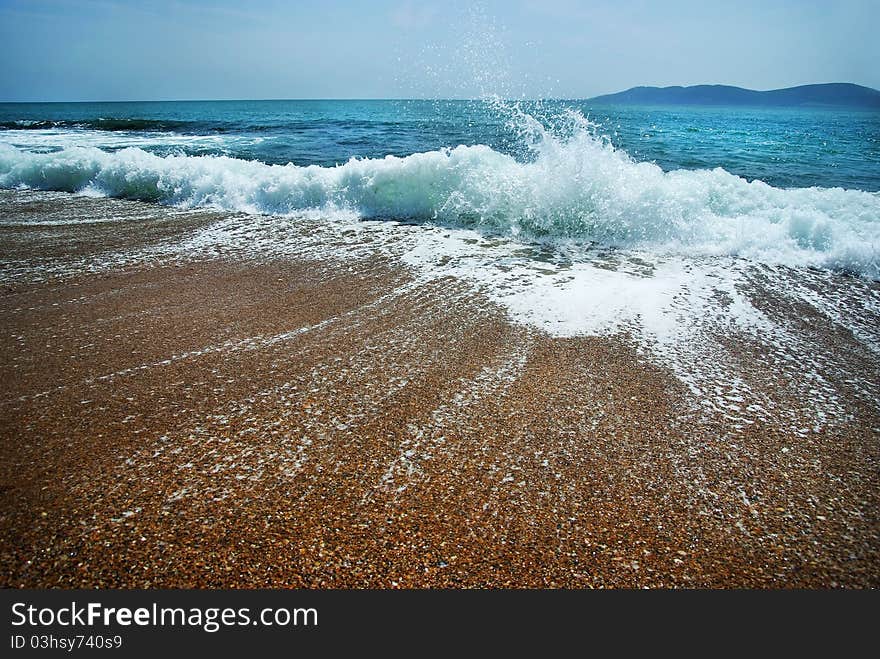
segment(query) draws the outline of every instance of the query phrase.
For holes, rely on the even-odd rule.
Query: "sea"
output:
[[[359,100],[0,104],[0,188],[22,187],[143,200],[179,207],[207,206],[256,213],[291,215],[304,210],[348,211],[364,218],[463,227],[527,242],[575,244],[685,254],[736,255],[762,262],[835,269],[877,279],[880,269],[880,112],[819,109],[605,106],[576,101],[511,102],[493,98],[475,101]]]
[[[29,201],[42,194],[135,200],[174,221],[183,212],[216,212],[216,220],[175,244],[75,264],[74,272],[48,271],[50,264],[21,264],[12,253],[0,257],[0,281],[74,275],[169,257],[315,258],[345,266],[354,259],[391,258],[412,274],[412,286],[454,281],[504,309],[512,321],[558,337],[626,336],[640,355],[671,370],[690,390],[696,403],[752,424],[773,402],[755,403],[762,374],[749,383],[739,358],[752,345],[773,373],[784,375],[816,412],[815,427],[846,414],[827,383],[833,375],[874,403],[880,393],[880,166],[880,112],[819,108],[670,107],[597,105],[586,101],[514,101],[491,97],[477,100],[332,100],[17,104],[0,104],[0,188]],[[68,224],[116,221],[110,202],[99,217],[77,215],[45,217],[0,209],[0,230],[25,223]]]

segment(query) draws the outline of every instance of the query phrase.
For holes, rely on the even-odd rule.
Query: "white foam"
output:
[[[847,360],[859,352],[867,360],[880,351],[880,335],[870,329],[876,324],[878,291],[873,283],[853,278],[835,284],[845,292],[834,293],[833,275],[757,265],[743,258],[663,255],[634,251],[529,252],[513,241],[489,240],[474,231],[436,229],[419,232],[415,245],[402,256],[425,282],[451,276],[471,284],[476,290],[506,309],[512,320],[560,337],[621,335],[629,338],[643,358],[668,368],[690,391],[696,409],[724,415],[735,430],[763,419],[792,426],[814,416],[809,424],[814,432],[847,418],[837,389],[827,379],[829,375],[851,384],[856,395],[870,401],[880,393],[876,382],[854,379]],[[782,378],[804,408],[780,407],[765,390],[744,374],[742,358],[731,345],[750,345],[762,351],[762,368]],[[800,306],[817,316],[815,321],[851,335],[859,345],[838,356],[806,325],[800,325],[790,309]],[[783,304],[779,315],[768,313],[766,303],[757,303],[766,293],[779,298]]]

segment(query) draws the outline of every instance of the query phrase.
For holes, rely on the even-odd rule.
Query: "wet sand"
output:
[[[801,321],[836,365],[823,376],[841,403],[841,418],[816,432],[793,432],[793,425],[768,418],[736,425],[724,413],[695,406],[687,387],[668,370],[649,361],[625,333],[603,337],[559,338],[511,322],[503,310],[453,278],[422,282],[392,257],[335,261],[306,254],[250,256],[217,248],[180,255],[161,250],[218,220],[217,212],[170,213],[148,204],[5,191],[0,197],[1,349],[0,374],[0,585],[7,587],[346,587],[878,587],[880,578],[880,407],[847,379],[878,383],[877,366],[849,336],[811,320],[807,311],[766,304]],[[719,338],[741,362],[743,378],[778,406],[798,415],[802,404],[759,346]],[[114,220],[81,224],[52,224],[72,215]]]

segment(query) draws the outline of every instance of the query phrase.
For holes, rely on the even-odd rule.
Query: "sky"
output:
[[[0,101],[44,101],[305,98],[469,98],[495,94],[510,98],[585,98],[641,85],[731,84],[760,90],[823,82],[851,82],[880,89],[880,42],[875,33],[880,21],[880,0],[729,0],[718,2],[711,0],[457,0],[419,2],[407,0],[251,0],[0,0]]]

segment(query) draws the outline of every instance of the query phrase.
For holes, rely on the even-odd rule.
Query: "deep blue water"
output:
[[[527,160],[518,125],[510,126],[510,115],[495,104],[476,101],[314,101],[275,101],[0,104],[0,141],[27,149],[53,150],[74,144],[89,144],[110,151],[133,145],[156,154],[225,155],[267,163],[330,166],[347,162],[351,157],[378,158],[391,154],[401,156],[453,146],[482,144]],[[655,162],[665,170],[721,168],[748,179],[759,179],[778,187],[839,187],[872,191],[880,190],[880,112],[815,109],[595,106],[574,100],[521,104],[524,110],[548,124],[565,108],[575,109],[598,124],[598,131],[637,160]]]

